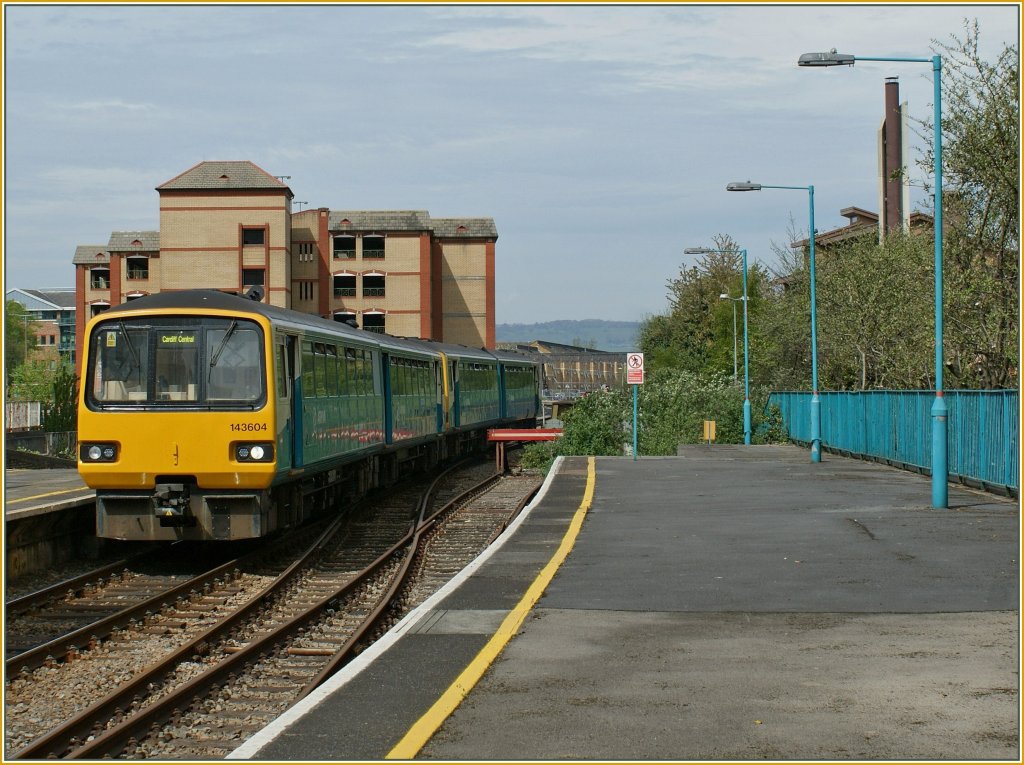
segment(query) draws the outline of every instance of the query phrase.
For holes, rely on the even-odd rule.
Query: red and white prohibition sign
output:
[[[627,384],[634,385],[644,384],[644,353],[627,353],[626,365],[627,375]]]

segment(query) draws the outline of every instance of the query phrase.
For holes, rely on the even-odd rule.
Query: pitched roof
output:
[[[6,291],[6,301],[14,300],[22,304],[28,311],[39,312],[50,310],[75,310],[75,289],[48,289],[44,290],[16,288]]]
[[[110,252],[155,251],[160,250],[160,236],[159,231],[113,231],[106,249]]]
[[[292,193],[288,186],[276,177],[270,174],[250,161],[203,161],[157,187],[157,191],[180,190],[239,189],[276,189],[287,192],[290,197]]]
[[[333,211],[329,211],[328,228],[332,231],[428,231],[432,229],[431,220],[428,211]]]
[[[434,218],[432,221],[435,234],[439,237],[497,238],[497,231],[493,218]]]
[[[7,293],[10,300],[12,292],[18,292],[59,309],[70,310],[74,310],[76,306],[76,294],[74,288],[42,289],[25,289],[19,288]]]
[[[335,232],[354,231],[364,232],[371,231],[433,231],[438,237],[449,238],[465,237],[470,238],[498,238],[493,218],[432,218],[427,211],[339,211],[333,210],[329,212],[328,229]]]
[[[104,244],[92,244],[90,245],[78,245],[73,259],[73,264],[77,265],[88,264],[102,264],[109,263],[109,252]]]

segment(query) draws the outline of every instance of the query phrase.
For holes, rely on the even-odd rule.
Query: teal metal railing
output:
[[[820,392],[822,445],[834,451],[881,461],[904,468],[930,473],[932,424],[930,410],[935,397],[935,391],[883,391]],[[1019,395],[1017,390],[946,390],[944,395],[948,408],[948,472],[951,479],[1016,492],[1019,488]],[[790,439],[800,443],[810,443],[810,392],[771,392],[767,406],[779,406]]]

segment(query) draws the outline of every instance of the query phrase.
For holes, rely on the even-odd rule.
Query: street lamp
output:
[[[732,300],[733,323],[734,355],[734,383],[738,382],[737,340],[737,323],[736,302],[742,302],[744,298],[733,298],[727,293],[720,293],[719,300]]]
[[[931,63],[933,73],[934,107],[933,125],[934,133],[934,251],[935,373],[935,398],[931,409],[932,425],[932,495],[934,508],[948,508],[947,406],[944,400],[943,381],[943,296],[942,151],[941,114],[941,56],[935,55],[925,58],[869,57],[840,54],[833,49],[826,53],[804,53],[798,59],[798,66],[817,67],[846,65],[853,66],[856,61]]]
[[[744,432],[744,443],[748,446],[751,442],[751,407],[749,397],[749,362],[747,294],[747,249],[739,249],[742,259],[742,292],[744,327],[744,399],[743,410]],[[684,249],[684,254],[706,254],[727,252],[731,253],[735,250],[726,250],[697,247]]]
[[[728,183],[727,191],[759,191],[767,189],[807,190],[809,199],[809,269],[810,291],[811,352],[812,360],[812,395],[810,407],[811,442],[810,458],[812,462],[821,462],[820,400],[818,386],[816,311],[815,239],[814,212],[814,186],[790,186],[758,184],[749,181]]]

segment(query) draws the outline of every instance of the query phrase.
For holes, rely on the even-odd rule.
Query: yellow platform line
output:
[[[92,490],[87,487],[79,487],[71,489],[55,491],[16,499],[10,499],[6,501],[7,505],[26,502],[52,496],[63,494],[78,492],[87,492]]]
[[[494,635],[464,670],[434,704],[409,730],[387,755],[385,759],[413,759],[473,688],[521,626],[527,615],[537,602],[573,547],[585,517],[592,504],[596,479],[595,458],[591,456],[588,460],[587,480],[583,498],[558,548],[548,563],[541,571],[518,603],[506,617]]]

